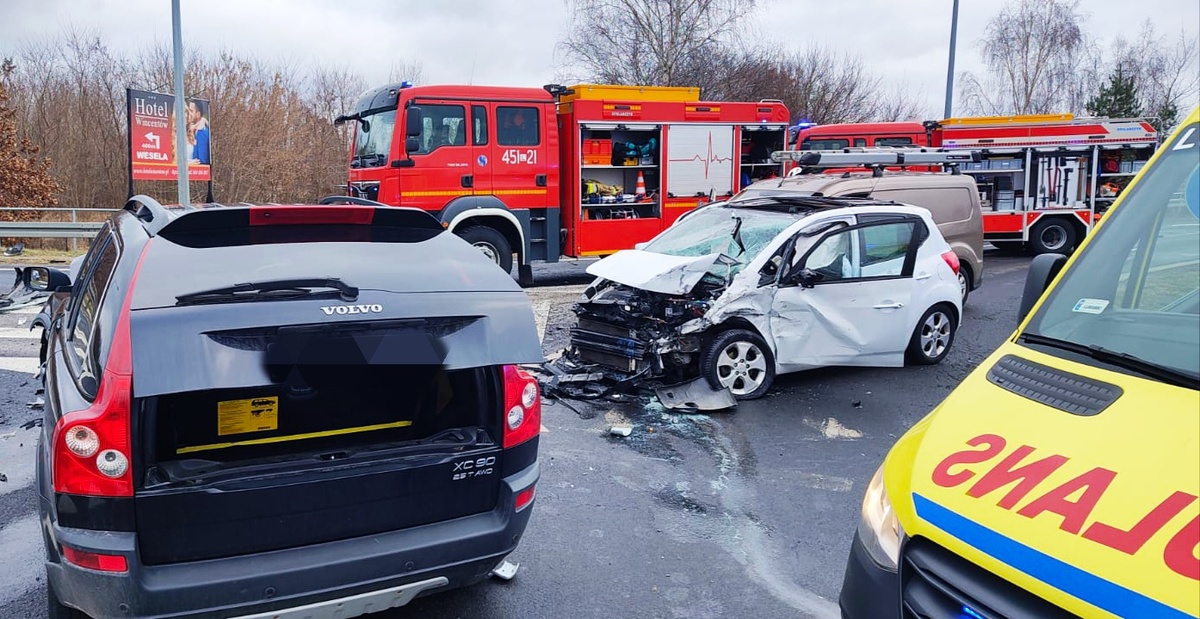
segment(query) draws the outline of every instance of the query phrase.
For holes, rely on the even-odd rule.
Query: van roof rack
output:
[[[981,161],[980,152],[973,150],[951,150],[936,148],[892,147],[854,147],[835,150],[811,151],[790,150],[776,151],[771,154],[772,161],[798,163],[800,167],[792,170],[789,175],[801,174],[819,169],[860,167],[872,170],[874,176],[880,176],[884,167],[894,167],[940,165],[948,169],[955,174],[959,173],[959,164]]]

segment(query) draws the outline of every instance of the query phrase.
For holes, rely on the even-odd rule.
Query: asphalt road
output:
[[[769,397],[740,405],[735,412],[709,415],[672,415],[647,398],[621,402],[560,403],[544,408],[541,450],[543,473],[529,530],[513,558],[522,565],[514,582],[489,581],[475,587],[418,600],[406,608],[378,615],[379,619],[478,617],[834,617],[847,551],[858,520],[862,490],[894,440],[925,414],[1013,330],[1028,259],[988,253],[983,287],[973,293],[951,354],[938,366],[883,369],[835,368],[781,377]],[[7,475],[0,492],[0,617],[42,619],[44,587],[32,484],[32,446],[37,430],[22,430],[19,424],[38,416],[24,405],[35,396],[29,356],[37,356],[36,340],[14,337],[19,322],[32,314],[0,314],[0,437],[0,462],[0,472]],[[561,349],[571,317],[569,305],[588,279],[580,262],[539,266],[531,293],[549,354]],[[629,438],[611,437],[606,430],[614,423],[631,423],[635,428]],[[0,271],[0,292],[9,288],[12,271]]]

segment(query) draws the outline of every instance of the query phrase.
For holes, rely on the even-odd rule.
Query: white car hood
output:
[[[591,265],[585,270],[588,274],[642,290],[672,295],[684,295],[689,293],[706,273],[719,261],[731,260],[718,253],[695,257],[674,256],[639,250],[622,250]]]

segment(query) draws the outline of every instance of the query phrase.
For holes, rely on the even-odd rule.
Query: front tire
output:
[[[775,377],[775,365],[773,355],[766,343],[754,332],[742,329],[732,329],[718,334],[707,346],[701,358],[701,371],[714,389],[728,389],[737,400],[759,399],[769,391]]]
[[[911,363],[918,365],[931,365],[939,363],[950,351],[957,328],[957,320],[952,308],[945,304],[939,304],[932,307],[924,313],[918,322],[911,337],[906,356]]]
[[[506,237],[500,232],[493,228],[481,225],[473,225],[456,232],[459,236],[474,246],[495,263],[506,273],[511,273],[513,262],[513,249]]]

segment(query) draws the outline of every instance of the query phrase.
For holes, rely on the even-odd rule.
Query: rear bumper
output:
[[[900,581],[898,572],[887,570],[877,564],[868,554],[856,532],[854,537],[839,599],[841,614],[844,619],[899,619],[901,615],[900,610]]]
[[[296,616],[319,617],[326,611],[340,608],[336,617],[355,617],[353,609],[380,609],[404,604],[417,596],[472,584],[482,579],[515,548],[528,523],[532,505],[514,513],[515,494],[537,482],[540,472],[538,463],[505,479],[497,506],[493,511],[393,532],[259,554],[150,567],[139,563],[134,533],[101,532],[61,527],[42,514],[52,556],[47,562],[48,581],[62,602],[95,617],[206,618],[252,616],[277,610],[269,616],[289,617],[287,610],[302,611]],[[60,544],[91,552],[125,555],[130,571],[118,574],[94,571],[63,562],[56,554]]]

